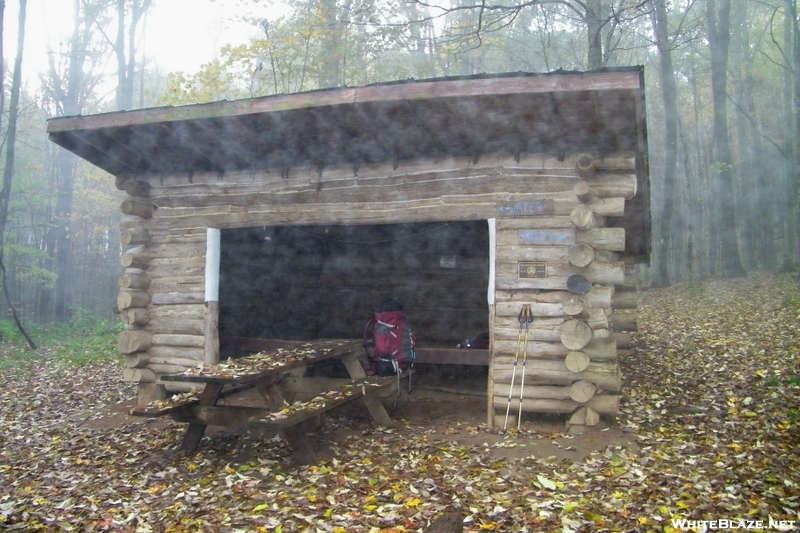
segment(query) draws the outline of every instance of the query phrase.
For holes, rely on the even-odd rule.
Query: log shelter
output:
[[[488,365],[488,425],[511,425],[524,413],[562,413],[577,428],[597,423],[598,417],[617,413],[621,383],[618,358],[630,344],[629,331],[636,330],[634,264],[650,262],[650,214],[643,67],[623,67],[584,72],[522,73],[414,80],[202,104],[53,118],[48,123],[49,139],[112,175],[126,196],[121,205],[122,271],[117,305],[125,325],[118,344],[127,361],[123,379],[139,383],[140,402],[162,398],[189,386],[168,377],[222,359],[255,352],[277,340],[359,339],[373,308],[389,295],[403,303],[418,339],[419,363]],[[456,346],[485,332],[489,338],[489,349],[463,349]],[[520,320],[525,307],[533,314],[531,322]]]

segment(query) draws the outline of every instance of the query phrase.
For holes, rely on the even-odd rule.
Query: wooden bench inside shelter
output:
[[[199,392],[178,394],[170,398],[135,407],[131,411],[132,415],[146,417],[170,416],[177,421],[189,424],[180,447],[184,451],[195,451],[208,425],[238,428],[257,428],[263,431],[283,434],[291,447],[295,458],[301,465],[316,462],[316,456],[305,435],[315,427],[314,420],[329,410],[356,400],[361,400],[376,423],[386,426],[394,425],[380,399],[396,390],[397,382],[395,376],[384,377],[366,376],[358,358],[362,351],[361,341],[327,339],[306,342],[290,341],[269,341],[269,349],[246,356],[225,360],[215,365],[200,366],[182,373],[161,376],[162,381],[193,383],[203,388]],[[308,365],[331,359],[341,360],[349,375],[348,379],[326,380],[322,389],[318,379],[303,377]],[[252,388],[257,389],[263,405],[256,406],[220,403],[220,401]],[[284,396],[287,391],[307,398],[290,404]]]

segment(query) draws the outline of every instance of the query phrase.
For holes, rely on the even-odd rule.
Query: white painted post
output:
[[[488,219],[489,233],[489,274],[487,294],[488,304],[493,306],[495,302],[495,294],[496,242],[496,219],[493,218]]]
[[[204,364],[215,364],[219,362],[219,282],[221,235],[220,229],[214,228],[207,228],[207,238],[205,272],[205,305],[204,336]]]

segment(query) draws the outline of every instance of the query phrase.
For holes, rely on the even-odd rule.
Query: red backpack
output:
[[[415,348],[416,340],[411,329],[408,324],[406,314],[398,303],[393,301],[386,301],[367,323],[364,332],[365,347],[372,345],[374,352],[370,359],[371,368],[367,368],[367,373],[373,372],[378,375],[390,375],[404,371],[412,365],[416,356]]]

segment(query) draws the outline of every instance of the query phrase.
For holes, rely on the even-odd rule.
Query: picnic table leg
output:
[[[190,452],[196,449],[206,429],[206,424],[190,422],[180,446],[180,450]],[[223,389],[223,385],[218,383],[207,383],[203,390],[199,395],[198,402],[198,406],[211,406],[215,405]]]
[[[397,425],[390,417],[379,398],[372,396],[363,396],[361,400],[368,410],[374,422],[385,427],[394,427]],[[346,356],[341,359],[351,379],[359,379],[367,376],[358,358],[358,353],[354,352]]]
[[[257,390],[267,406],[272,411],[280,411],[284,406],[285,401],[281,392],[277,386],[275,376],[267,376],[269,377],[257,381],[256,386]]]
[[[288,429],[284,430],[284,435],[291,449],[294,460],[301,465],[309,465],[317,463],[318,458],[311,444],[308,439],[308,432],[315,429],[313,421],[309,420]]]

